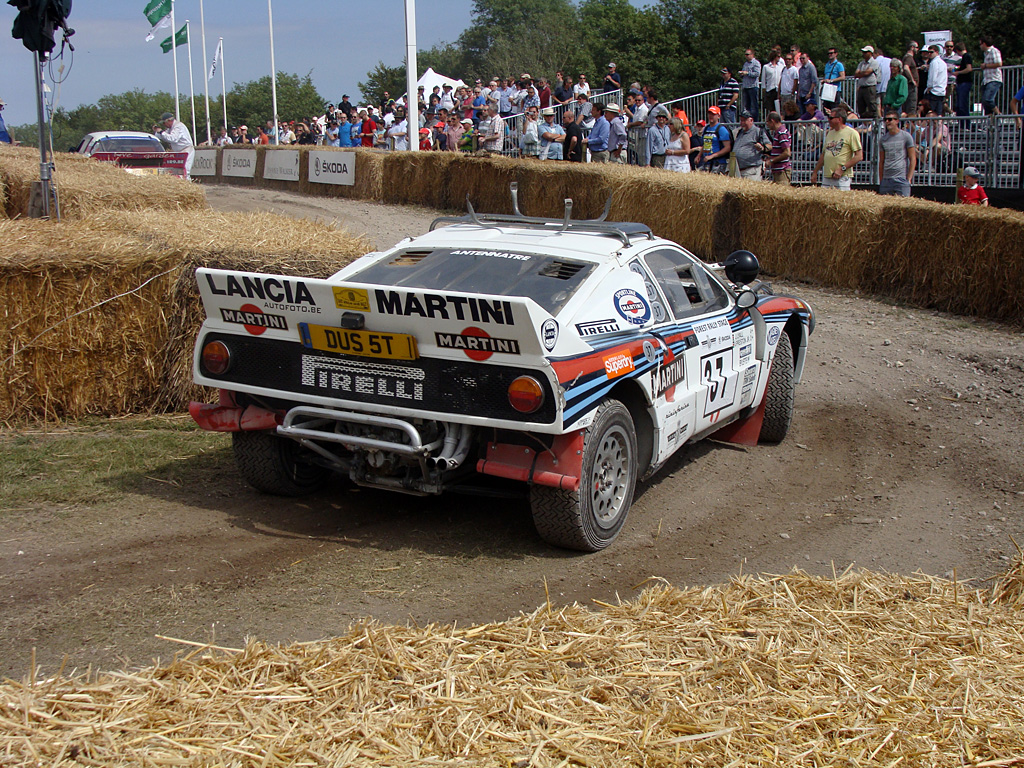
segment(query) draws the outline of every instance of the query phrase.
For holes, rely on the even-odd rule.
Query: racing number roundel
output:
[[[615,292],[614,297],[615,308],[619,315],[625,319],[628,323],[636,325],[644,325],[651,318],[651,309],[647,301],[634,290],[629,288],[624,288]]]

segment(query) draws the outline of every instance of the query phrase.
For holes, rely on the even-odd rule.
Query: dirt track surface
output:
[[[120,501],[70,510],[40,509],[11,516],[0,539],[0,674],[19,677],[28,671],[33,646],[39,663],[52,672],[68,655],[68,668],[138,666],[184,649],[158,635],[237,646],[249,635],[275,643],[338,635],[354,618],[372,616],[387,623],[477,623],[500,620],[545,602],[545,585],[553,603],[626,600],[649,578],[663,578],[681,587],[719,582],[738,572],[784,572],[796,567],[823,575],[850,566],[981,580],[1004,569],[1017,541],[1024,543],[1024,481],[1021,474],[1024,431],[1024,346],[1017,331],[808,286],[777,283],[775,288],[809,299],[818,316],[792,430],[781,446],[748,449],[707,441],[685,448],[654,478],[641,486],[621,537],[607,550],[592,556],[553,550],[537,538],[525,501],[452,495],[427,499],[338,486],[300,501],[263,497],[238,480],[223,452],[192,458],[196,482],[188,487],[145,481]],[[281,192],[214,186],[208,193],[217,210],[266,210],[336,222],[371,236],[381,247],[424,231],[437,212],[358,201],[312,199]]]

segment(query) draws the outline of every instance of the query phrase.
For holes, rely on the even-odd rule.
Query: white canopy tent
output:
[[[454,90],[467,84],[462,79],[453,79],[435,72],[432,68],[428,68],[417,82],[417,88],[423,85],[424,91],[424,98],[428,99],[435,85],[442,87],[446,84],[450,84]]]

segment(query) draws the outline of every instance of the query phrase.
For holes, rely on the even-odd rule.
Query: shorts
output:
[[[823,178],[822,187],[825,188],[834,188],[843,191],[850,191],[852,179],[848,176],[844,176],[836,180],[830,177]]]
[[[879,189],[878,191],[880,195],[891,195],[905,197],[911,197],[911,186],[909,182],[904,179],[882,179],[879,184]]]
[[[746,179],[761,180],[763,177],[763,168],[761,165],[757,165],[746,168],[738,169],[738,177]]]
[[[772,182],[778,184],[789,186],[792,184],[792,173],[790,169],[777,171],[772,171]]]

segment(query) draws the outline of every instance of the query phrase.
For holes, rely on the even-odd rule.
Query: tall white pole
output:
[[[411,151],[419,151],[419,131],[417,85],[417,66],[415,0],[405,0],[406,28],[406,45],[407,53],[406,58],[407,70],[406,77],[407,83],[406,110],[408,127],[407,132],[407,143]]]
[[[180,121],[180,112],[179,93],[178,76],[176,52],[176,27],[174,9],[174,0],[171,1],[171,40],[172,56],[174,71],[175,107],[175,119]]]
[[[222,36],[219,40],[219,47],[221,55],[220,62],[222,85],[222,99],[223,107],[224,127],[227,132],[228,126],[226,99],[225,72],[224,59],[223,39]]]
[[[210,123],[209,90],[209,81],[206,51],[204,10],[203,5],[203,0],[200,0],[201,30],[201,37],[203,60],[203,74],[205,94],[205,110],[206,124],[207,142],[212,144],[212,137]]]
[[[197,138],[196,129],[196,122],[194,90],[194,83],[192,67],[190,21],[185,20],[188,52],[188,60],[190,88],[191,117],[192,133],[193,143],[195,143]]]
[[[276,68],[274,54],[273,29],[272,12],[272,0],[268,0],[268,14],[270,37],[270,59],[272,71],[272,106],[274,122],[274,142],[277,146],[280,142],[280,136],[277,101],[276,76]]]

